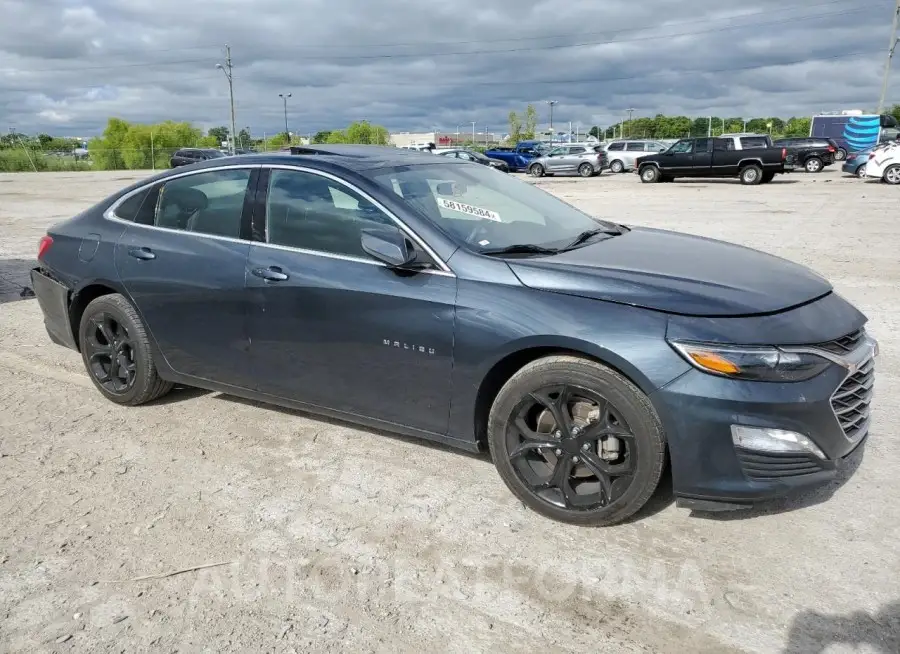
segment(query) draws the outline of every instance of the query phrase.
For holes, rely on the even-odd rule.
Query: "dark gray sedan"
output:
[[[607,525],[627,519],[647,502],[668,465],[679,505],[707,509],[740,507],[833,479],[868,435],[876,343],[865,330],[866,318],[814,271],[771,255],[707,238],[610,222],[592,217],[525,181],[456,159],[378,146],[314,146],[287,153],[217,159],[146,178],[47,230],[31,278],[51,340],[79,352],[91,381],[109,401],[132,406],[157,400],[181,383],[445,443],[468,451],[488,451],[506,485],[528,506],[554,519],[581,525]]]

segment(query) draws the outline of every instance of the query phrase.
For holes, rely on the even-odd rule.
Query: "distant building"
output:
[[[460,132],[426,132],[422,133],[404,132],[398,132],[390,134],[390,143],[397,147],[406,148],[427,146],[430,142],[439,148],[455,147],[473,142],[473,135],[471,131],[460,130]],[[496,143],[500,140],[497,134],[490,132],[476,132],[474,142],[478,145]]]

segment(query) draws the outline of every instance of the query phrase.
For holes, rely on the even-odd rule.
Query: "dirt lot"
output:
[[[762,187],[742,187],[728,180],[642,186],[634,176],[542,180],[540,185],[591,212],[624,222],[678,229],[758,247],[811,266],[831,279],[839,291],[865,311],[882,346],[873,432],[855,475],[817,493],[747,513],[704,516],[675,508],[666,484],[636,521],[597,531],[556,524],[525,510],[502,485],[489,460],[211,393],[181,389],[156,405],[126,410],[104,400],[87,379],[77,354],[49,343],[36,301],[19,297],[38,239],[48,225],[81,210],[139,174],[0,174],[0,376],[0,651],[199,651],[722,652],[900,651],[900,448],[897,441],[900,418],[900,226],[897,189],[828,174],[796,174]],[[214,562],[226,565],[160,578],[138,579]]]

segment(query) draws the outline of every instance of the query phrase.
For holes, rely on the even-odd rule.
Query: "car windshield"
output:
[[[620,231],[617,225],[594,218],[531,184],[488,167],[474,166],[424,164],[376,169],[365,173],[379,185],[401,197],[451,237],[478,252],[494,251],[520,245],[531,245],[543,248],[559,248],[568,246],[586,232],[594,230]]]
[[[208,156],[214,158],[218,158],[225,157],[226,155],[220,151],[216,150],[207,150],[203,151],[203,153]]]

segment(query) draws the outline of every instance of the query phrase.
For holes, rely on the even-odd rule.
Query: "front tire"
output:
[[[106,398],[120,405],[136,406],[162,397],[172,389],[173,384],[160,378],[153,358],[148,334],[137,312],[125,297],[119,294],[111,294],[99,297],[88,304],[81,318],[79,329],[79,343],[84,364],[93,383]]]
[[[594,175],[594,169],[589,163],[585,163],[580,165],[578,169],[579,175],[586,178],[591,177]]]
[[[739,178],[741,183],[744,185],[759,185],[762,181],[763,172],[759,165],[749,165],[743,168],[740,172]]]
[[[647,165],[640,170],[640,178],[643,183],[656,183],[660,181],[661,177],[659,169],[655,166],[651,165]]]
[[[540,164],[534,164],[529,167],[528,172],[534,177],[538,178],[542,177],[545,173],[544,167]]]
[[[882,178],[885,183],[892,185],[896,185],[900,184],[900,165],[895,164],[888,167],[884,172]]]
[[[822,171],[823,167],[823,163],[821,159],[817,157],[811,157],[804,163],[805,170],[810,173],[817,173]]]
[[[524,366],[501,389],[491,409],[488,426],[491,455],[501,477],[513,493],[530,508],[554,520],[582,526],[604,526],[622,522],[644,506],[657,487],[665,464],[666,440],[660,421],[647,396],[624,376],[596,362],[574,356],[554,356],[540,359]]]
[[[610,163],[610,171],[617,174],[624,172],[624,163],[618,160],[616,160]]]

